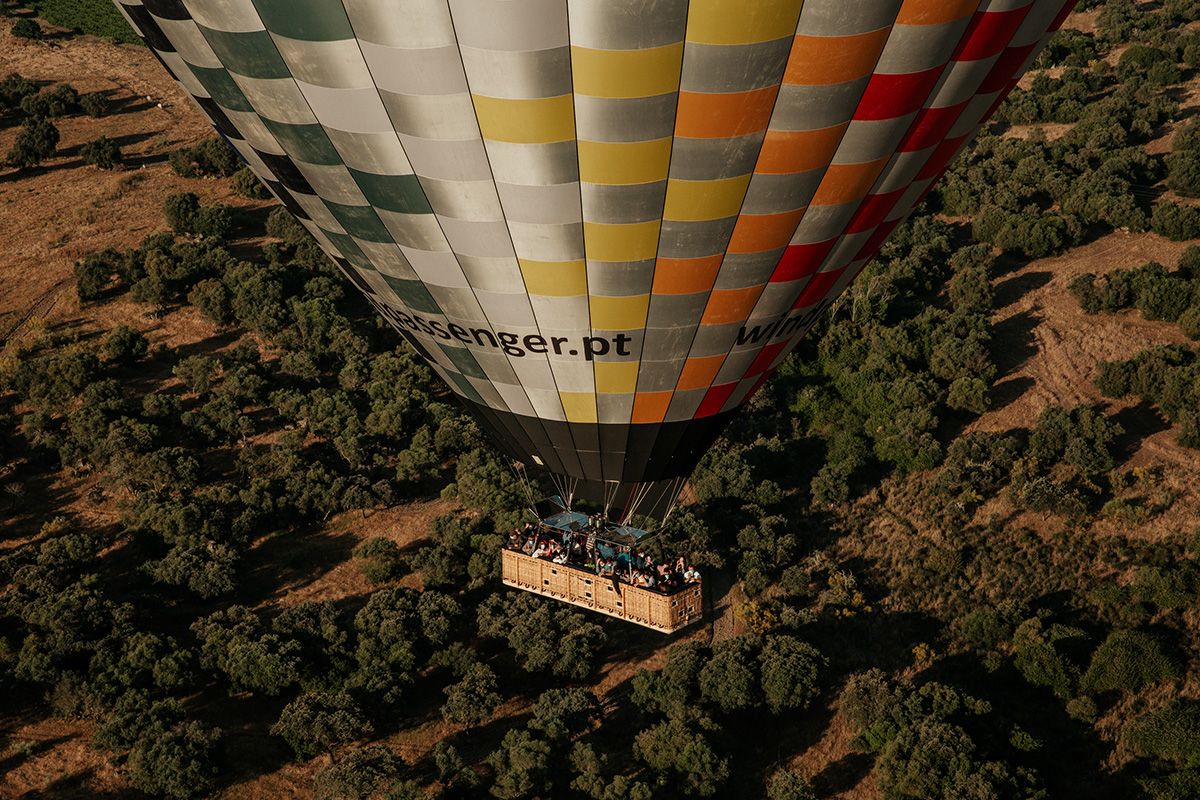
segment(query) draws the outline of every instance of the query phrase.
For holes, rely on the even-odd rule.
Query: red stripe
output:
[[[915,180],[922,180],[931,178],[938,174],[955,154],[968,137],[963,136],[943,140],[917,175]]]
[[[710,387],[693,418],[711,416],[720,412],[724,404],[738,386],[737,382]]]
[[[1000,91],[1009,83],[1016,72],[1024,63],[1032,52],[1035,44],[1007,48],[999,57],[986,78],[981,84],[977,92],[978,95],[985,95]]]
[[[920,72],[899,74],[875,73],[871,78],[853,118],[857,120],[872,121],[895,119],[917,112],[923,105],[945,66],[944,64]]]
[[[947,135],[968,104],[969,100],[952,106],[941,108],[928,108],[922,109],[898,150],[902,152],[912,152],[924,150],[936,145]]]
[[[807,244],[789,245],[786,249],[770,279],[771,283],[776,283],[797,280],[811,276],[816,271],[837,242],[837,236],[826,241]]]
[[[886,217],[895,204],[907,189],[899,189],[891,192],[869,195],[856,212],[847,227],[847,233],[859,233],[876,228]]]
[[[786,340],[764,347],[760,352],[746,373],[744,377],[749,377],[763,372],[768,369],[775,358],[787,344]]]
[[[782,283],[808,277],[818,269],[824,259],[838,242],[838,237],[825,241],[813,242],[809,245],[788,245],[770,277],[771,283]]]
[[[856,255],[854,261],[872,258],[876,255],[884,242],[891,234],[899,224],[902,219],[893,219],[885,222],[879,226]]]
[[[976,14],[970,24],[958,51],[952,60],[957,61],[977,61],[995,56],[1007,47],[1031,8],[1031,4],[1021,8],[998,12],[986,12]]]
[[[792,307],[796,310],[814,305],[826,296],[840,277],[843,268],[815,274]]]

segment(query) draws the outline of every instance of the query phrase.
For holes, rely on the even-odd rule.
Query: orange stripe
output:
[[[958,20],[975,12],[980,4],[980,0],[905,0],[897,15],[896,25],[936,25]]]
[[[664,392],[642,392],[635,395],[634,403],[631,420],[632,423],[655,423],[662,422],[669,407],[673,392],[668,391]]]
[[[857,35],[837,37],[795,36],[783,79],[784,83],[799,85],[826,85],[843,83],[870,76],[891,31],[890,27]]]
[[[762,89],[737,93],[700,93],[679,91],[675,135],[688,138],[726,138],[745,135],[765,129],[768,125],[778,88],[774,85]]]
[[[728,253],[756,253],[787,246],[806,209],[802,209],[776,214],[756,215],[744,214],[739,217],[727,248]]]
[[[697,358],[689,358],[686,362],[678,382],[677,391],[705,388],[710,387],[715,379],[726,357],[724,354],[709,357]]]
[[[653,283],[653,293],[667,295],[688,294],[711,291],[724,254],[688,259],[657,258]]]
[[[827,128],[808,131],[794,131],[768,130],[754,171],[770,174],[792,174],[825,167],[832,158],[849,124],[847,122]]]
[[[884,157],[875,161],[856,164],[834,164],[830,165],[809,206],[828,206],[837,205],[864,197],[869,191],[891,157]]]
[[[721,290],[712,291],[700,324],[722,324],[745,320],[754,306],[762,290],[761,286],[756,286],[741,289]]]

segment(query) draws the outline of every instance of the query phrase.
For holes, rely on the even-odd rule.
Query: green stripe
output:
[[[361,270],[374,272],[376,269],[352,237],[345,234],[328,231],[322,228],[322,230],[346,260]]]
[[[233,73],[253,78],[264,79],[292,78],[291,73],[280,56],[269,33],[265,30],[249,32],[225,32],[198,26],[222,64]]]
[[[401,279],[384,273],[380,273],[399,298],[415,312],[440,315],[442,311],[434,299],[428,292],[424,285],[418,281]]]
[[[323,127],[316,123],[302,125],[283,123],[264,118],[261,119],[287,153],[295,160],[314,165],[341,165],[343,160],[329,139]]]
[[[371,206],[359,206],[342,204],[324,199],[326,205],[348,234],[367,241],[386,243],[393,243],[393,238]]]
[[[479,379],[488,380],[487,376],[469,351],[465,348],[442,346],[442,350],[453,363],[465,375]]]
[[[252,0],[266,28],[272,32],[288,38],[303,41],[329,41],[351,39],[355,38],[353,30],[342,5],[338,0]],[[398,4],[395,13],[401,14],[405,11]]]
[[[456,373],[450,372],[449,375],[456,385],[460,394],[473,401],[485,407],[489,407],[475,388],[465,377]]]
[[[412,214],[430,214],[432,210],[416,175],[382,175],[359,171],[349,167],[350,172],[358,184],[365,197],[373,206],[394,212]]]
[[[189,65],[198,80],[216,103],[225,109],[237,112],[254,112],[253,107],[229,74],[224,68],[208,68]]]

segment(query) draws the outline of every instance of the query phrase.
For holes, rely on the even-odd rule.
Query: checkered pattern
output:
[[[902,222],[1009,90],[1074,4],[1071,0],[598,0],[146,0],[117,4],[201,110],[364,293],[394,322],[453,389],[540,453],[521,456],[568,475],[627,480],[624,455],[641,447],[626,430],[715,417],[744,403]],[[584,358],[584,337],[629,343]],[[488,340],[500,332],[536,345],[513,352]]]

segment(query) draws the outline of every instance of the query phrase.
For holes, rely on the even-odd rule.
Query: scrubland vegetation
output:
[[[1002,429],[974,424],[999,405],[997,383],[1007,366],[994,321],[998,280],[1023,265],[1124,230],[1189,241],[1200,234],[1200,129],[1180,103],[1200,67],[1200,2],[1093,2],[1095,30],[1058,33],[1021,89],[706,457],[690,480],[691,499],[661,532],[657,556],[688,555],[712,585],[737,584],[737,635],[716,638],[704,627],[672,640],[498,585],[499,547],[526,500],[515,478],[438,382],[281,207],[242,210],[183,191],[166,200],[161,230],[133,246],[87,254],[73,274],[82,311],[135,303],[147,323],[198,313],[212,335],[182,347],[155,345],[152,326],[119,325],[98,334],[76,325],[34,325],[7,343],[0,366],[0,692],[23,713],[88,721],[93,742],[137,790],[170,798],[218,796],[293,759],[310,765],[314,797],[578,797],[605,800],[708,796],[801,800],[847,793],[888,798],[1189,798],[1200,794],[1200,566],[1200,521],[1145,533],[1184,499],[1164,467],[1127,464],[1139,441],[1104,404],[1046,405],[1037,416]],[[1069,286],[1086,315],[1139,315],[1200,339],[1200,250],[1190,246],[1176,263],[1084,274]],[[1200,362],[1192,345],[1171,344],[1085,367],[1104,397],[1139,398],[1164,417],[1181,447],[1200,450]],[[32,131],[8,158],[12,169],[36,170],[56,115],[105,112],[100,101],[10,76],[0,86],[4,123]],[[383,510],[439,498],[449,501],[424,538],[403,547],[381,535],[329,550],[309,548]],[[169,167],[188,181],[227,181],[251,199],[263,190],[219,139],[172,153]],[[289,601],[289,585],[348,562],[372,588],[332,599]],[[231,743],[249,727],[265,742],[251,757]],[[71,499],[111,512],[108,524],[66,507]],[[120,163],[99,139],[90,150],[98,168]],[[19,764],[32,750],[13,741],[4,757]],[[1169,153],[1146,147],[1173,130]]]

